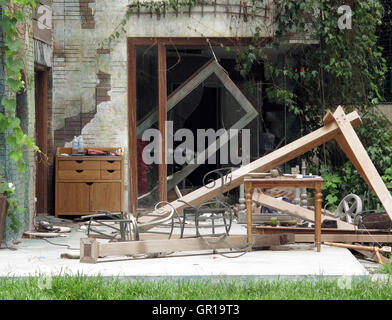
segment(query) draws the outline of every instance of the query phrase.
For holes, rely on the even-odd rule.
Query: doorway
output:
[[[235,43],[239,46],[244,45],[240,41],[234,42],[229,39],[210,39],[211,47],[204,38],[182,39],[164,39],[128,38],[128,88],[129,96],[128,103],[129,155],[137,155],[129,158],[129,199],[130,211],[135,214],[139,208],[150,208],[159,201],[169,200],[169,193],[178,185],[186,190],[192,187],[198,188],[202,182],[205,173],[220,166],[219,158],[215,164],[190,164],[176,166],[176,163],[157,163],[147,166],[142,165],[141,151],[144,147],[139,140],[146,129],[158,129],[161,137],[169,137],[160,140],[160,157],[164,159],[174,153],[177,144],[168,145],[172,140],[167,134],[165,125],[166,121],[171,122],[175,133],[178,129],[186,129],[194,135],[196,130],[207,130],[255,128],[258,124],[256,105],[261,104],[259,99],[254,98],[252,93],[246,89],[245,82],[235,67],[235,56],[233,52],[228,52],[222,45],[229,46]],[[198,157],[195,146],[190,152],[194,157]],[[218,137],[213,144],[220,145]],[[250,101],[252,99],[256,101],[254,106]],[[251,39],[243,39],[245,44]],[[258,150],[255,143],[253,150]],[[224,166],[231,166],[226,161]],[[178,141],[179,145],[184,141]]]
[[[37,69],[35,71],[35,142],[43,154],[39,153],[36,153],[36,214],[48,214],[48,168],[45,156],[48,152],[47,143],[47,122],[48,120],[47,103],[48,71]]]

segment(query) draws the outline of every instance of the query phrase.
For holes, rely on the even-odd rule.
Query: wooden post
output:
[[[316,183],[315,188],[315,240],[315,245],[317,249],[317,252],[320,252],[321,242],[321,227],[322,213],[321,215],[322,207],[322,183]]]
[[[245,190],[246,207],[247,217],[247,227],[248,245],[250,245],[252,241],[252,193],[252,184],[249,182],[245,182],[244,186]]]
[[[93,238],[81,238],[80,241],[80,262],[83,263],[89,263],[96,264],[99,256],[99,249],[98,242]]]
[[[137,162],[137,144],[136,125],[137,127],[136,104],[136,48],[129,38],[128,40],[128,62],[129,66],[128,73],[128,90],[129,94],[128,99],[128,147],[129,191],[129,210],[135,217],[137,214],[138,181]]]

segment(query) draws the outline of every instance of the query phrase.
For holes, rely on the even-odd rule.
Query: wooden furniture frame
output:
[[[328,112],[324,119],[324,126],[290,143],[283,147],[232,172],[232,182],[227,190],[235,188],[242,184],[245,176],[254,172],[265,172],[277,167],[333,139],[337,139],[345,152],[348,156],[364,179],[374,191],[377,196],[380,200],[390,218],[392,219],[392,196],[383,182],[375,167],[355,132],[354,127],[361,125],[362,121],[356,111],[349,114],[345,114],[343,108],[339,106],[334,113]],[[202,187],[172,202],[171,204],[180,214],[185,205],[182,200],[194,205],[200,204],[218,195],[220,191],[220,183],[219,179],[214,182],[214,187],[210,188]],[[167,215],[170,213],[170,206],[165,206],[156,210],[158,215]],[[353,226],[342,221],[341,225]]]
[[[55,216],[64,215],[84,215],[93,213],[99,210],[104,210],[114,212],[120,212],[124,211],[124,171],[123,156],[61,156],[61,154],[71,154],[73,148],[67,148],[63,147],[57,149],[56,160]],[[114,153],[118,148],[93,148],[95,149],[107,151]]]
[[[252,233],[252,195],[255,188],[269,189],[272,188],[314,188],[315,190],[314,210],[315,224],[315,245],[318,252],[320,252],[321,242],[321,227],[322,193],[322,187],[323,179],[319,177],[315,178],[304,178],[300,179],[292,178],[271,178],[263,179],[259,178],[245,177],[244,182],[247,216],[247,233],[249,241],[251,241]]]

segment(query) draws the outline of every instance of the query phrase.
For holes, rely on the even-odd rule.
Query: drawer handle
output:
[[[112,173],[116,170],[107,170],[108,173]]]
[[[107,160],[108,163],[114,163],[114,160]]]
[[[83,160],[76,160],[77,163],[83,163]]]
[[[93,185],[93,182],[86,182],[86,184],[90,186]]]
[[[76,170],[77,173],[81,173],[85,170]]]

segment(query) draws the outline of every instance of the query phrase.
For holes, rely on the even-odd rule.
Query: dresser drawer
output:
[[[64,180],[99,180],[100,178],[100,170],[87,170],[80,169],[76,170],[60,170],[58,171],[58,175],[59,179]]]
[[[101,170],[101,179],[104,180],[121,180],[121,170],[114,170],[108,169],[110,170]]]
[[[101,170],[121,170],[121,161],[117,160],[102,160],[101,163],[101,167],[100,165]]]
[[[92,160],[94,161],[88,160],[59,160],[59,170],[99,170],[100,168],[100,161]]]

